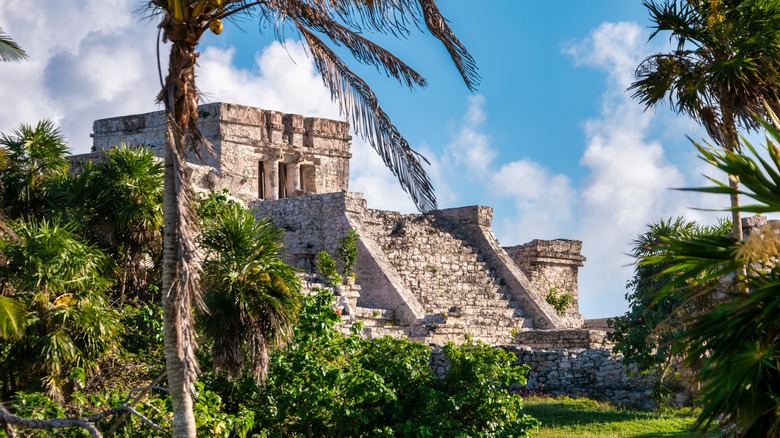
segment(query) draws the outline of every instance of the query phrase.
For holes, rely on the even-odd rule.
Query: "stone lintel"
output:
[[[534,259],[530,261],[530,265],[561,265],[566,266],[581,267],[584,265],[585,257],[572,257],[566,254],[556,253],[551,254],[546,254],[542,256],[538,256]]]

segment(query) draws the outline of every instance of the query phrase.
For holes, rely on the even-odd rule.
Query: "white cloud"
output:
[[[30,61],[3,64],[2,69],[4,82],[14,86],[4,86],[0,91],[0,98],[4,103],[0,108],[0,132],[9,132],[21,123],[34,123],[43,118],[50,118],[60,125],[74,152],[86,152],[91,146],[89,135],[93,119],[102,117],[155,110],[154,100],[159,86],[156,70],[155,41],[156,33],[153,25],[137,21],[140,17],[133,12],[138,5],[135,0],[113,0],[97,2],[85,2],[78,0],[62,0],[47,3],[43,6],[35,2],[12,0],[0,3],[0,17],[4,18],[3,27],[28,53]]]
[[[515,215],[494,226],[507,244],[525,243],[533,239],[551,239],[563,237],[561,234],[567,229],[571,229],[572,212],[576,202],[577,195],[568,177],[561,174],[557,174],[530,160],[525,159],[502,165],[493,177],[490,186],[496,195],[512,199],[515,209]]]
[[[582,200],[578,238],[584,241],[583,252],[589,259],[580,271],[580,304],[582,312],[591,317],[609,316],[624,312],[627,307],[623,300],[626,281],[631,277],[630,256],[619,257],[630,252],[630,241],[645,229],[646,224],[666,217],[682,215],[692,216],[688,206],[695,205],[693,196],[669,188],[687,186],[685,171],[670,161],[663,145],[658,141],[650,138],[659,119],[654,111],[647,111],[625,91],[634,79],[633,73],[636,67],[648,53],[646,32],[635,23],[604,23],[583,40],[566,46],[563,51],[574,58],[575,64],[596,68],[605,71],[607,87],[603,95],[600,117],[587,121],[585,125],[587,147],[580,163],[589,169],[589,174],[580,188]]]
[[[466,175],[470,180],[489,177],[491,167],[496,156],[496,152],[491,143],[492,139],[481,128],[486,119],[486,115],[484,111],[484,97],[480,95],[475,95],[468,98],[468,109],[460,127],[445,150],[444,159],[453,166],[459,166],[467,171]]]
[[[211,100],[237,103],[285,112],[314,116],[342,119],[337,104],[331,101],[329,92],[323,85],[321,78],[300,44],[289,39],[283,43],[273,42],[255,55],[255,64],[253,69],[235,68],[234,57],[237,51],[233,48],[223,49],[208,46],[200,56],[197,81],[199,89],[207,99]]]

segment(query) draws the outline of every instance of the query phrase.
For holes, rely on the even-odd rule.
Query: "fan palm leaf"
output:
[[[61,225],[57,222],[32,220],[18,220],[12,224],[16,234],[16,238],[2,240],[0,247],[7,262],[0,269],[0,276],[7,286],[6,295],[0,296],[0,307],[11,312],[11,318],[6,318],[6,312],[0,312],[0,327],[15,326],[7,338],[6,348],[0,354],[0,373],[4,374],[3,380],[13,388],[32,379],[39,379],[53,397],[61,397],[64,382],[68,380],[69,371],[78,366],[89,372],[95,370],[98,360],[116,348],[122,329],[118,313],[109,307],[104,294],[110,284],[102,274],[106,258],[98,249],[80,241],[75,231],[75,225]]]
[[[268,349],[280,347],[290,338],[297,318],[299,303],[300,281],[292,268],[282,262],[281,253],[283,232],[267,219],[256,220],[254,214],[237,206],[232,206],[223,217],[217,219],[203,233],[202,244],[207,253],[204,265],[204,292],[209,311],[200,317],[207,338],[212,342],[212,353],[215,368],[225,370],[231,375],[236,375],[243,369],[248,352],[253,376],[258,383],[264,383],[268,365]]]
[[[40,215],[45,205],[45,197],[47,185],[58,178],[64,177],[69,169],[68,152],[64,137],[50,120],[43,120],[34,125],[22,124],[10,134],[0,134],[0,146],[4,148],[7,159],[7,166],[0,173],[0,202],[8,215],[13,219],[23,215]]]

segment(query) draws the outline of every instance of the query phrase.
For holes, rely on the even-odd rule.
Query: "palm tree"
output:
[[[361,31],[375,31],[387,34],[406,35],[410,26],[425,26],[447,49],[468,87],[473,90],[479,77],[473,59],[454,34],[433,0],[293,0],[271,1],[249,0],[149,0],[147,5],[152,15],[159,18],[164,40],[172,42],[167,77],[158,99],[165,104],[168,116],[168,139],[165,146],[163,273],[162,285],[165,334],[166,366],[174,411],[173,436],[195,437],[195,422],[192,413],[192,390],[198,371],[195,355],[195,333],[191,310],[192,304],[203,305],[199,291],[199,265],[185,156],[188,147],[198,152],[205,143],[196,126],[198,96],[195,82],[196,48],[204,31],[209,29],[218,34],[222,29],[222,20],[256,16],[262,24],[273,24],[279,36],[289,27],[299,32],[333,97],[352,121],[354,129],[368,140],[379,153],[421,210],[426,211],[437,208],[432,187],[416,153],[391,122],[367,83],[357,76],[321,37],[325,36],[338,46],[346,47],[359,62],[374,66],[409,87],[426,85],[425,79],[391,53],[364,37]]]
[[[7,262],[0,268],[0,278],[3,282],[1,306],[9,311],[0,312],[0,327],[14,327],[0,332],[5,344],[0,357],[0,368],[5,384],[13,388],[37,378],[52,397],[61,398],[73,368],[80,367],[88,373],[95,370],[98,361],[117,346],[122,329],[118,313],[107,305],[104,294],[110,283],[102,274],[107,260],[101,251],[80,241],[75,232],[75,224],[61,225],[57,222],[32,219],[16,221],[13,225],[18,238],[2,240],[0,247]]]
[[[251,372],[258,384],[264,384],[268,366],[268,350],[284,344],[291,336],[298,314],[301,284],[293,268],[282,262],[281,256],[283,232],[266,218],[257,221],[255,214],[239,206],[229,206],[221,217],[215,219],[203,232],[202,243],[207,254],[204,263],[204,298],[209,310],[200,317],[207,338],[211,341],[214,368],[227,371],[230,376],[235,376],[243,370],[246,354],[250,358]]]
[[[720,421],[728,424],[736,437],[775,437],[780,435],[780,337],[780,321],[777,317],[780,306],[780,266],[776,263],[780,255],[780,223],[772,221],[743,240],[728,237],[702,236],[685,239],[663,239],[655,245],[656,254],[646,258],[642,263],[665,266],[664,273],[676,273],[678,281],[653,292],[650,299],[658,302],[681,290],[688,293],[684,304],[704,294],[723,296],[711,311],[691,317],[675,342],[674,349],[686,355],[686,362],[699,372],[697,378],[701,385],[699,396],[703,408],[697,423],[698,428],[706,429]],[[766,154],[759,155],[749,142],[744,144],[750,156],[697,144],[701,157],[716,168],[740,179],[742,187],[740,192],[753,199],[756,203],[739,207],[740,211],[754,213],[779,212],[780,206],[780,123],[774,118],[774,126],[764,124],[768,132]],[[745,282],[736,284],[718,281],[742,266],[749,267]],[[711,193],[732,194],[737,190],[726,183],[712,179],[716,186],[691,190]],[[700,285],[715,285],[701,290]]]
[[[48,198],[50,207],[57,214],[83,223],[86,231],[90,234],[89,238],[118,260],[122,267],[121,296],[128,286],[143,289],[144,260],[159,239],[163,221],[162,214],[163,166],[147,148],[129,148],[125,144],[105,150],[105,160],[95,163],[87,163],[79,174],[63,179],[60,184],[54,185]]]
[[[670,219],[649,224],[646,231],[633,240],[631,254],[636,261],[634,274],[627,284],[626,299],[629,303],[629,312],[608,321],[611,329],[607,336],[614,343],[613,352],[623,354],[625,363],[636,364],[642,373],[658,367],[663,380],[670,365],[679,363],[679,352],[673,351],[673,345],[690,316],[711,310],[716,301],[706,295],[691,300],[691,291],[695,296],[697,291],[708,291],[712,285],[694,278],[681,283],[695,286],[684,291],[674,291],[657,301],[653,294],[669,284],[679,285],[677,278],[686,271],[667,272],[671,262],[648,264],[641,262],[651,257],[659,257],[665,254],[657,248],[659,244],[667,239],[689,240],[705,236],[712,239],[723,238],[725,242],[732,227],[730,221],[720,221],[717,225],[707,226],[680,218]]]
[[[12,40],[8,34],[4,32],[2,28],[0,28],[0,61],[12,61],[28,59],[27,55],[23,49],[18,44]]]
[[[738,129],[753,130],[760,126],[752,114],[765,114],[764,102],[777,106],[780,83],[780,33],[776,32],[780,25],[780,3],[751,0],[667,0],[661,5],[652,0],[644,0],[643,4],[649,11],[654,30],[651,39],[663,32],[669,32],[669,39],[677,44],[670,52],[653,55],[645,59],[636,70],[637,79],[629,89],[635,91],[633,96],[650,108],[667,99],[675,111],[689,116],[703,125],[714,142],[727,151],[739,151]],[[739,239],[742,235],[738,194],[736,190],[731,195],[733,232]],[[733,188],[738,188],[738,180],[733,176],[728,179]]]
[[[11,218],[17,218],[23,215],[41,216],[46,203],[44,199],[47,191],[47,184],[66,175],[69,168],[68,149],[63,136],[50,120],[42,120],[34,126],[23,124],[10,135],[4,133],[0,134],[0,144],[7,157],[6,167],[0,171],[0,205]]]

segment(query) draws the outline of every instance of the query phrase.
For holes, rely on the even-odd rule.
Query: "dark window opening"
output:
[[[299,169],[299,183],[300,193],[302,194],[306,193],[305,174],[304,169],[305,171],[305,166],[300,166]]]
[[[287,198],[287,172],[285,163],[279,162],[278,165],[278,199],[282,199]]]
[[[258,165],[258,195],[259,199],[265,199],[265,161],[260,161]]]

